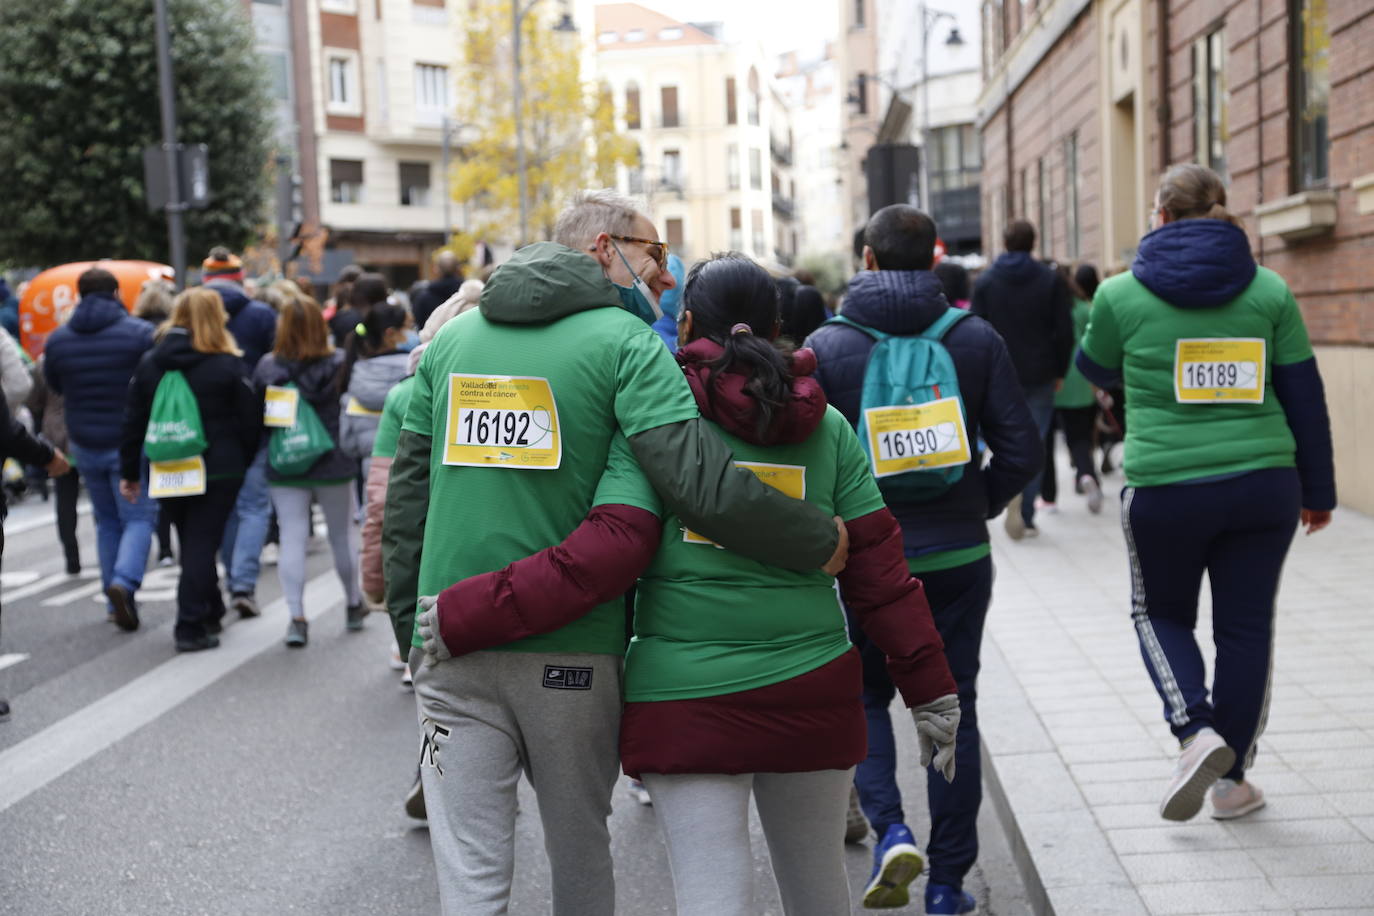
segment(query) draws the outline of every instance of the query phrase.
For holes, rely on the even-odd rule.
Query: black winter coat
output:
[[[1027,388],[1048,384],[1065,377],[1075,345],[1072,318],[1072,302],[1067,287],[1054,270],[1023,252],[1009,252],[1000,256],[975,284],[970,310],[990,323],[1004,339],[1020,383]]]
[[[282,386],[294,381],[303,398],[314,408],[336,447],[316,462],[305,475],[290,479],[315,481],[322,483],[343,481],[356,477],[359,469],[356,463],[340,450],[340,401],[336,378],[344,357],[343,352],[337,350],[329,356],[305,362],[281,360],[271,352],[261,360],[253,374],[253,382],[258,404],[258,415],[262,416],[265,391],[271,385]],[[283,479],[268,462],[268,480],[275,483]]]
[[[906,554],[914,556],[942,549],[974,546],[988,541],[986,519],[999,514],[1009,500],[1025,486],[1043,463],[1043,447],[1003,340],[988,323],[972,315],[957,322],[941,340],[954,361],[972,447],[982,437],[993,453],[987,468],[982,468],[983,453],[976,451],[960,480],[943,494],[927,502],[889,505],[902,527]],[[889,335],[915,335],[929,326],[949,308],[937,278],[929,271],[864,271],[852,278],[844,299],[844,317]],[[814,331],[805,344],[816,352],[818,368],[815,374],[830,401],[857,429],[864,375],[874,340],[859,330],[837,324],[827,324]]]
[[[155,393],[165,373],[172,370],[181,370],[196,399],[208,445],[204,455],[207,476],[211,478],[242,477],[254,457],[261,433],[262,407],[251,386],[245,366],[239,357],[225,353],[202,353],[192,349],[189,333],[185,329],[173,328],[142,359],[129,386],[121,449],[121,479],[140,480],[143,445]]]

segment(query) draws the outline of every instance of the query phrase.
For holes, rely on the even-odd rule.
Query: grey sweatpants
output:
[[[318,502],[325,517],[329,543],[336,571],[343,585],[348,607],[361,604],[358,562],[360,550],[360,537],[353,510],[353,482],[307,487],[272,485],[269,490],[280,528],[278,571],[290,616],[296,619],[304,618],[303,598],[307,547],[312,533],[311,500]]]
[[[618,772],[618,736],[622,697],[622,657],[608,654],[556,654],[485,651],[414,669],[414,684],[422,734],[421,772],[443,912],[452,916],[498,916],[506,913],[513,874],[517,786],[522,770],[535,790],[552,874],[552,913],[556,916],[603,916],[614,913],[615,895],[608,825],[610,797]]]
[[[650,794],[664,836],[673,877],[678,916],[753,916],[752,899],[753,862],[750,849],[749,800],[752,791],[765,836],[784,912],[788,916],[832,916],[851,912],[843,845],[848,799],[854,771],[850,769],[789,773],[664,775],[644,773],[641,778]]]

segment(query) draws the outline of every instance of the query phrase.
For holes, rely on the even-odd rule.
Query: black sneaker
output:
[[[205,620],[204,626],[208,634],[215,635],[221,634],[223,630],[223,625],[221,619],[216,617],[212,617]]]
[[[363,627],[364,621],[368,613],[367,606],[361,603],[360,604],[347,607],[346,612],[346,629],[349,631],[360,631]]]
[[[285,640],[285,646],[293,648],[300,648],[306,646],[308,641],[308,623],[305,619],[293,619],[289,622],[288,631]]]
[[[79,559],[68,559],[66,566],[66,571],[67,575],[72,576],[79,575],[81,571],[81,565]]]
[[[8,701],[4,699],[0,699],[0,722],[7,722],[11,714],[11,709]],[[407,799],[407,807],[409,807],[409,799]]]
[[[139,618],[136,604],[130,590],[123,586],[115,584],[106,589],[106,596],[112,605],[114,622],[123,630],[132,632],[139,628]]]
[[[259,616],[260,612],[256,602],[254,592],[236,592],[231,595],[230,606],[244,619],[253,618]]]
[[[204,636],[187,638],[179,638],[175,640],[175,647],[177,652],[193,652],[217,648],[221,644],[218,636],[208,633]]]
[[[419,820],[427,820],[427,812],[421,778],[417,770],[417,772],[413,786],[405,798],[404,807],[406,813],[409,817]]]

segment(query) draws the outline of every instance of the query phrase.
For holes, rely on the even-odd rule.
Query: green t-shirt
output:
[[[1095,402],[1093,387],[1076,366],[1077,348],[1083,340],[1089,322],[1091,306],[1087,301],[1075,298],[1072,313],[1072,318],[1074,331],[1075,351],[1061,388],[1055,395],[1054,404],[1056,408],[1079,408],[1092,406]]]
[[[1259,469],[1295,466],[1296,444],[1272,385],[1272,366],[1299,363],[1314,355],[1296,301],[1283,280],[1274,272],[1261,266],[1249,286],[1233,300],[1217,308],[1179,308],[1156,296],[1130,273],[1118,274],[1099,285],[1082,349],[1098,365],[1123,372],[1128,414],[1124,467],[1128,484],[1142,488]]]
[[[685,530],[675,514],[665,517],[663,543],[638,584],[633,637],[626,656],[625,693],[627,701],[679,700],[728,694],[779,683],[822,666],[847,651],[850,643],[833,578],[818,570],[800,572],[771,567],[723,549]],[[761,447],[721,431],[738,463],[750,465],[765,481],[848,521],[881,509],[884,504],[854,430],[832,406],[817,429],[805,443]],[[634,505],[662,515],[663,510],[623,440],[618,439],[594,503]]]
[[[420,360],[403,429],[432,438],[429,504],[419,572],[419,594],[432,595],[466,577],[496,570],[561,542],[584,520],[605,468],[612,438],[618,431],[626,437],[698,416],[696,404],[681,371],[656,334],[640,320],[616,306],[580,311],[544,325],[492,323],[475,309],[444,324]],[[556,632],[534,636],[503,647],[513,651],[620,653],[624,646],[624,604],[617,598]]]
[[[382,414],[374,440],[373,458],[394,458],[397,450],[397,442],[401,428],[410,400],[414,377],[410,376],[403,379],[391,388],[385,399]]]

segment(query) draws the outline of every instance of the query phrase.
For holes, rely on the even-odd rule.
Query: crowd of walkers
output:
[[[505,913],[513,874],[517,783],[523,773],[536,791],[559,916],[611,912],[615,897],[607,816],[619,772],[658,814],[682,916],[746,914],[753,896],[748,811],[755,801],[785,913],[824,916],[850,911],[842,844],[873,837],[874,867],[861,896],[865,908],[903,907],[923,870],[925,913],[975,913],[965,880],[977,860],[982,781],[976,686],[994,571],[987,522],[1003,513],[1013,539],[1036,535],[1036,509],[1055,506],[1054,431],[1066,437],[1075,487],[1095,514],[1105,501],[1094,449],[1124,438],[1123,527],[1131,565],[1133,625],[1181,752],[1160,816],[1186,821],[1211,797],[1214,818],[1242,817],[1265,802],[1246,777],[1267,710],[1278,575],[1299,520],[1312,532],[1328,524],[1335,501],[1329,428],[1320,378],[1295,300],[1279,276],[1256,265],[1213,172],[1183,165],[1165,175],[1133,268],[1113,277],[1035,260],[1035,227],[1012,221],[1002,255],[974,281],[952,260],[935,265],[936,223],[910,205],[887,206],[870,219],[838,315],[813,287],[730,252],[684,265],[630,201],[608,190],[581,194],[557,220],[552,240],[523,247],[482,285],[445,254],[427,290],[398,296],[379,275],[347,269],[324,306],[287,280],[249,295],[238,258],[218,248],[203,263],[204,284],[168,298],[157,290],[128,315],[109,272],[89,269],[70,320],[50,337],[30,402],[42,408],[43,443],[11,419],[0,425],[5,451],[57,477],[61,541],[76,569],[73,464],[90,493],[109,617],[126,631],[139,627],[137,594],[161,513],[175,530],[180,569],[175,649],[214,649],[228,611],[253,617],[264,545],[275,526],[288,647],[309,643],[305,558],[319,507],[351,631],[384,607],[418,707],[419,773],[405,809],[427,819],[445,913]],[[904,743],[925,765],[930,831],[922,843],[909,827],[895,773]],[[1194,631],[1202,572],[1210,578],[1218,656],[1210,690]],[[899,694],[914,726],[894,726],[890,706]]]

